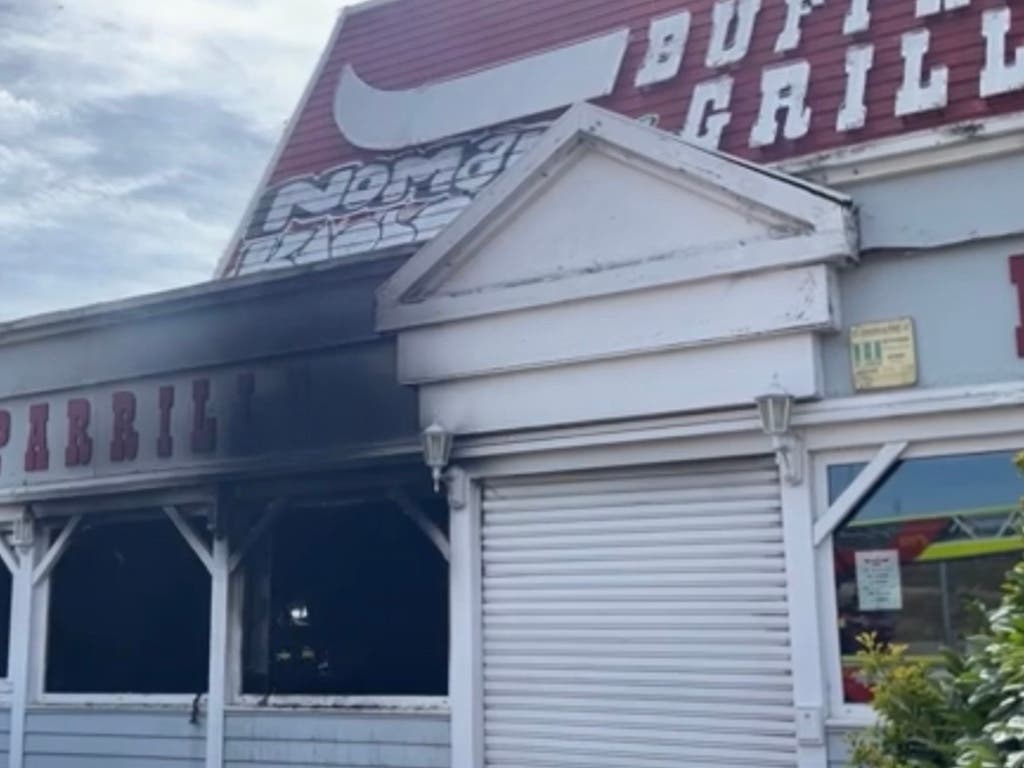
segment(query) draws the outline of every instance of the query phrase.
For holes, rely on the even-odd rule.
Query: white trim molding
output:
[[[825,513],[814,525],[814,543],[817,547],[839,527],[850,512],[871,492],[886,473],[892,468],[909,445],[906,441],[885,444],[858,475],[853,482],[829,507]]]
[[[39,563],[34,569],[32,575],[32,585],[40,585],[50,574],[68,548],[72,537],[82,521],[82,515],[78,514],[70,518],[60,532],[57,539],[48,547]]]
[[[449,574],[449,698],[451,710],[451,766],[483,766],[483,710],[481,589],[482,585],[481,536],[482,524],[482,492],[480,484],[459,467],[450,467],[446,475],[449,494],[465,502],[462,506],[450,505],[449,535],[451,551]]]
[[[446,714],[450,711],[449,698],[444,696],[388,696],[300,695],[284,694],[267,696],[256,694],[242,694],[236,696],[233,703],[226,706],[227,711],[255,711],[264,712],[277,710],[288,711],[299,709],[310,711],[329,709],[339,712],[361,713],[418,714],[431,715]]]
[[[976,162],[1024,151],[1024,114],[1016,113],[1010,115],[973,119],[837,148],[820,153],[799,156],[772,163],[771,167],[825,185],[844,185],[936,169],[969,161]]]
[[[812,538],[814,503],[810,473],[804,472],[798,484],[780,483],[785,552],[787,596],[790,615],[790,635],[794,697],[797,725],[797,768],[825,768],[828,761],[825,727],[826,708],[826,685],[821,656],[821,639],[817,611],[819,586],[816,580],[800,575],[815,573],[815,550]],[[799,459],[805,467],[810,464],[804,444],[797,442],[792,449],[800,452]]]
[[[36,589],[34,575],[37,553],[45,543],[36,542],[19,550],[17,568],[13,571],[9,649],[9,665],[8,676],[11,686],[11,703],[8,752],[10,768],[22,768],[24,760],[26,716],[32,683],[31,674],[33,655],[42,652],[34,642],[33,600]],[[31,522],[27,507],[22,514]]]
[[[889,441],[872,434],[880,421],[894,432],[911,430],[906,436],[892,439],[924,440],[935,431],[936,418],[959,415],[977,425],[968,431],[975,436],[1024,429],[1024,382],[1012,381],[985,385],[914,390],[838,398],[794,404],[792,426],[800,431],[812,452],[836,448],[878,445]],[[725,412],[601,423],[592,425],[537,429],[508,434],[460,436],[453,449],[453,460],[467,462],[493,458],[568,452],[589,447],[620,447],[647,442],[661,442],[669,446],[693,438],[705,439],[755,434],[762,438],[760,424],[752,402],[749,410],[733,410]],[[851,444],[836,428],[844,425],[860,429]],[[1004,429],[993,429],[994,425],[982,422],[981,415],[987,412],[1006,425]],[[1002,418],[1008,412],[1021,412],[1017,427]],[[912,417],[934,417],[909,424],[894,421]]]

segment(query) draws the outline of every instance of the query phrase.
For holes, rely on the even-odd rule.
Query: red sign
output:
[[[1024,9],[1011,8],[1005,0],[655,0],[629,3],[618,0],[392,0],[345,15],[307,100],[248,221],[229,273],[273,265],[344,256],[431,239],[484,187],[527,150],[545,124],[572,100],[589,100],[704,145],[761,161],[820,152],[851,144],[1022,110],[1024,101],[1024,19]]]
[[[1011,282],[1016,286],[1018,302],[1019,324],[1016,330],[1016,336],[1018,356],[1024,358],[1024,255],[1017,255],[1010,257],[1010,274]]]
[[[174,402],[174,386],[161,387],[156,418],[144,421],[158,426],[153,435],[142,435],[137,427],[138,411],[136,392],[120,389],[110,395],[108,408],[96,407],[89,398],[76,397],[67,401],[64,429],[50,430],[51,409],[49,402],[32,402],[25,411],[24,471],[28,474],[50,470],[50,440],[53,433],[65,435],[62,446],[65,467],[87,467],[93,463],[95,440],[94,432],[98,426],[110,437],[107,447],[109,462],[116,464],[133,462],[139,457],[140,439],[151,439],[156,444],[156,456],[169,459],[174,456],[174,439],[171,433],[171,412]],[[192,381],[192,399],[190,449],[192,454],[211,454],[216,450],[217,422],[206,413],[210,393],[210,379],[200,378]],[[9,408],[0,409],[0,450],[8,446],[17,423]],[[251,374],[240,374],[238,397],[252,396]]]

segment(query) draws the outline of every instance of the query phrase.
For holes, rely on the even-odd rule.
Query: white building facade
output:
[[[1011,10],[1000,2],[867,4],[700,2],[542,4],[393,0],[360,6],[343,16],[213,284],[11,325],[0,339],[0,499],[8,532],[0,554],[11,575],[5,703],[10,766],[296,766],[408,768],[841,766],[847,761],[845,735],[873,717],[854,657],[859,633],[869,631],[925,657],[969,632],[966,598],[990,599],[1022,548],[1015,534],[1022,484],[1011,459],[1024,445],[1024,225],[1020,205],[1024,92]],[[454,437],[440,496],[431,490],[418,433],[432,424]]]

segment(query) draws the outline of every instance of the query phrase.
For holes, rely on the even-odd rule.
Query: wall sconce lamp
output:
[[[798,485],[803,478],[802,452],[799,439],[791,430],[791,424],[793,397],[779,392],[758,397],[756,401],[762,429],[770,439],[783,480],[789,485]]]
[[[432,473],[433,484],[435,493],[440,491],[440,484],[444,470],[448,465],[452,449],[453,435],[435,421],[423,431],[421,437],[425,463]]]

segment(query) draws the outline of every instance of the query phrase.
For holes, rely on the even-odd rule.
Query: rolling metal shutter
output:
[[[567,767],[610,768],[768,768],[797,765],[780,494],[774,462],[761,459],[609,473],[509,480],[484,485],[483,528],[484,739],[487,768]]]

